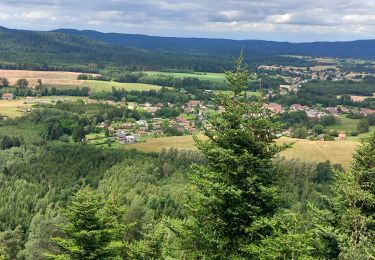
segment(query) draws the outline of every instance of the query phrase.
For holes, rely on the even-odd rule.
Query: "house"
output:
[[[328,107],[327,110],[328,113],[332,115],[339,115],[340,113],[338,109],[336,108],[338,107]]]
[[[360,114],[362,114],[364,116],[372,115],[375,114],[375,110],[366,108],[361,108],[360,110]]]
[[[26,102],[30,104],[31,102],[32,104],[33,98],[34,97],[29,96],[26,97]]]
[[[128,144],[135,143],[137,141],[137,137],[134,135],[129,134],[124,130],[118,130],[116,135],[119,142],[123,144]]]
[[[294,104],[290,106],[291,111],[292,110],[299,111],[304,111],[310,108],[308,106],[304,106],[300,104]]]
[[[196,100],[190,100],[187,105],[193,107],[200,106],[202,103],[202,101]]]
[[[125,129],[130,129],[134,126],[133,125],[132,123],[126,123],[122,124],[122,127]]]
[[[292,90],[293,86],[289,85],[280,85],[279,89],[280,93],[280,95],[287,95]]]
[[[309,110],[304,112],[306,113],[306,114],[309,120],[319,120],[319,112],[315,110]]]
[[[14,97],[13,93],[3,93],[2,95],[2,99],[5,100],[12,100]]]
[[[338,135],[338,139],[341,140],[346,140],[347,136],[346,133],[339,133]]]
[[[141,130],[147,130],[148,128],[148,124],[146,120],[140,120],[136,122],[138,126],[139,126]]]
[[[194,108],[190,106],[186,106],[184,109],[184,111],[186,114],[190,114],[194,113]]]
[[[282,112],[283,110],[281,105],[275,103],[271,103],[269,104],[265,104],[265,108],[269,109],[270,110],[274,113],[277,114]]]

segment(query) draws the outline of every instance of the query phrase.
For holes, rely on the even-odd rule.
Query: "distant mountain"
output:
[[[271,56],[276,55],[298,55],[328,57],[349,58],[360,58],[375,59],[375,40],[364,40],[345,42],[323,42],[297,43],[279,42],[255,40],[234,40],[218,39],[161,37],[131,34],[109,33],[103,33],[95,31],[86,30],[82,31],[71,29],[61,29],[54,31],[73,35],[79,35],[105,42],[139,49],[157,51],[167,51],[181,53],[190,53],[216,55],[237,55],[242,46],[247,55],[259,57],[261,55]]]

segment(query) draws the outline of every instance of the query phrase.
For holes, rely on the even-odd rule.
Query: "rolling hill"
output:
[[[322,42],[300,43],[279,42],[255,40],[236,40],[218,39],[162,37],[141,35],[113,33],[103,33],[95,31],[85,30],[81,31],[70,29],[60,29],[55,32],[61,32],[66,34],[83,36],[109,43],[140,49],[156,51],[166,51],[188,53],[196,53],[218,55],[236,55],[242,47],[248,55],[253,56],[294,55],[316,56],[346,58],[364,58],[375,59],[375,54],[374,50],[375,44],[375,40],[363,40],[347,42]]]
[[[375,40],[347,42],[332,42],[298,43],[276,42],[252,40],[244,41],[217,39],[161,37],[112,33],[102,33],[95,31],[81,31],[69,29],[63,29],[47,32],[17,30],[0,27],[0,69],[54,70],[59,70],[85,72],[97,72],[101,69],[110,66],[120,66],[135,70],[141,69],[146,70],[159,70],[166,69],[213,72],[219,72],[232,66],[233,58],[237,56],[242,48],[245,52],[246,62],[252,66],[259,64],[276,64],[302,66],[312,66],[313,63],[305,60],[284,56],[288,55],[302,55],[315,56],[375,59]]]

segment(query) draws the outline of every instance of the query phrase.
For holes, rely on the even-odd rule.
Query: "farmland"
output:
[[[92,92],[111,91],[112,87],[114,87],[118,89],[124,89],[127,91],[131,91],[135,90],[139,91],[160,90],[162,87],[154,85],[145,84],[137,83],[121,83],[110,81],[112,82],[105,81],[87,80],[82,83],[82,86],[86,87],[90,87],[90,88]]]
[[[64,101],[65,100],[87,99],[88,98],[77,97],[73,97],[59,96],[57,97],[53,96],[49,96],[51,97],[35,98],[34,98],[32,102],[28,103],[24,99],[4,100],[0,100],[0,114],[1,114],[8,117],[13,118],[21,116],[26,110],[31,108],[33,104],[40,103],[52,103],[58,100]]]
[[[330,130],[334,130],[346,132],[348,133],[357,131],[357,126],[360,120],[358,119],[354,119],[348,118],[345,116],[341,116],[339,117],[340,123],[336,124],[332,126],[328,126],[327,129]],[[359,139],[370,135],[370,133],[375,132],[375,127],[373,126],[371,126],[368,133],[364,133],[359,135],[360,136],[352,137],[348,137],[348,139],[353,140],[357,140]]]
[[[0,78],[7,78],[12,86],[19,80],[17,79],[27,79],[31,87],[34,87],[39,79],[41,79],[43,85],[51,87],[53,86],[59,89],[64,89],[79,87],[90,87],[91,91],[96,92],[107,91],[111,91],[112,87],[119,89],[124,89],[128,91],[136,90],[141,91],[155,90],[159,90],[162,88],[160,86],[144,84],[134,83],[123,83],[103,81],[89,80],[77,80],[77,78],[80,73],[70,72],[41,71],[12,70],[0,70]]]
[[[208,81],[218,82],[222,83],[225,82],[225,74],[223,73],[185,73],[165,72],[160,72],[155,71],[151,72],[143,72],[146,74],[151,76],[155,76],[159,75],[164,76],[169,76],[177,78],[184,78],[189,77],[198,78],[199,80]]]
[[[0,70],[0,77],[8,79],[11,85],[15,84],[17,80],[23,78],[28,80],[30,86],[36,86],[38,79],[41,79],[43,84],[48,85],[70,85],[79,86],[83,84],[82,80],[77,80],[77,78],[80,73],[72,72],[68,72],[46,71],[38,71],[16,70]]]
[[[300,139],[282,138],[277,141],[279,143],[286,143],[295,142],[292,148],[282,152],[281,155],[289,159],[298,159],[311,162],[319,162],[329,160],[333,163],[339,163],[348,168],[354,150],[357,144],[357,141],[337,141],[333,142],[325,141],[311,141]],[[194,143],[192,136],[182,136],[180,137],[169,137],[150,139],[143,143],[139,143],[125,146],[126,149],[130,149],[134,148],[141,151],[148,152],[158,152],[162,149],[168,149],[172,148],[181,149],[196,149]]]

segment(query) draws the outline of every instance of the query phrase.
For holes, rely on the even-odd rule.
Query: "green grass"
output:
[[[161,72],[154,71],[150,72],[143,72],[146,74],[152,76],[160,75],[167,76],[171,76],[176,78],[180,78],[191,77],[197,78],[201,80],[204,80],[216,82],[225,82],[225,74],[223,73],[183,73],[165,72]]]
[[[339,117],[340,121],[340,124],[337,124],[332,126],[328,126],[327,128],[328,130],[332,130],[343,131],[348,133],[357,131],[357,126],[360,119],[352,119],[348,118],[344,115]],[[351,140],[359,140],[368,136],[372,133],[375,132],[375,126],[373,126],[369,128],[369,132],[361,134],[360,134],[357,136],[348,136],[348,139]]]
[[[332,126],[328,126],[327,129],[332,130],[342,131],[349,132],[357,131],[357,128],[358,122],[361,120],[357,119],[352,119],[348,118],[345,116],[341,116],[339,117],[340,123]]]
[[[121,83],[110,81],[112,82],[102,81],[88,80],[84,82],[82,86],[85,87],[90,87],[91,91],[95,92],[110,91],[111,91],[112,87],[114,87],[117,89],[124,89],[127,91],[134,91],[132,90],[140,91],[159,90],[163,87],[159,86],[146,84],[136,83]]]
[[[246,91],[246,94],[248,97],[253,96],[257,96],[261,93],[252,91]],[[229,90],[219,90],[214,92],[218,93],[229,94],[233,94],[233,92]]]

